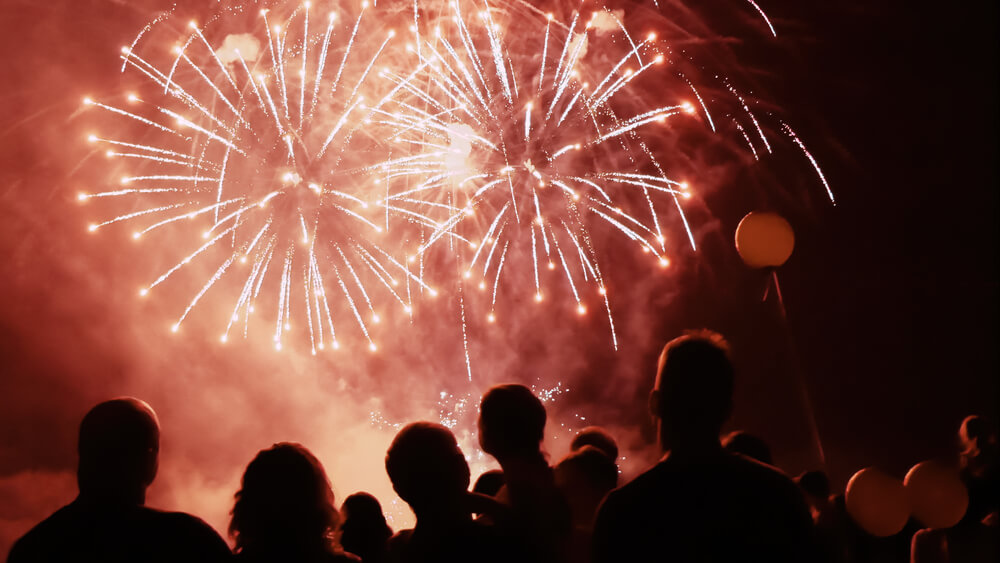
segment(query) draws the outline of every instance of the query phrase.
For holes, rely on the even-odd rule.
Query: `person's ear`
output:
[[[648,399],[648,407],[650,415],[655,418],[659,418],[660,414],[660,404],[662,399],[660,390],[653,389],[650,393]]]

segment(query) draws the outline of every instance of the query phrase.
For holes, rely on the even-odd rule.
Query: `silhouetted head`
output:
[[[444,426],[428,422],[415,422],[406,426],[396,435],[387,452],[385,462],[387,473],[397,494],[411,506],[418,519],[425,514],[451,510],[466,495],[470,482],[470,471],[465,458],[452,432]]]
[[[995,444],[996,440],[995,431],[984,417],[977,415],[969,415],[962,422],[959,431],[959,439],[961,447],[964,453],[978,454],[981,450],[986,449]]]
[[[617,486],[618,478],[618,467],[603,451],[593,446],[585,445],[579,449],[571,452],[558,463],[554,469],[558,480],[564,483],[569,483],[579,488],[586,488],[600,493],[599,498]]]
[[[311,553],[329,550],[332,534],[340,518],[334,504],[334,494],[321,463],[312,453],[300,444],[280,443],[259,452],[247,467],[242,478],[241,489],[236,493],[229,533],[234,537],[237,551],[296,553]]]
[[[567,500],[576,526],[590,528],[600,502],[609,492],[617,486],[618,478],[618,468],[614,461],[603,451],[593,446],[585,445],[579,449],[570,453],[555,466],[554,473],[557,485]]]
[[[532,457],[540,455],[540,445],[543,439],[546,420],[546,411],[540,400],[526,386],[515,384],[497,385],[488,390],[482,398],[478,423],[480,444],[483,450],[502,462],[507,459],[519,457]]]
[[[764,440],[759,437],[744,431],[734,431],[723,438],[722,442],[723,448],[732,453],[737,453],[769,465],[773,465],[771,452],[769,447]]]
[[[484,494],[492,497],[496,495],[505,484],[504,473],[498,469],[494,469],[485,472],[478,477],[473,487],[473,492]]]
[[[92,498],[111,499],[132,503],[143,503],[146,488],[151,484],[157,474],[159,442],[159,425],[155,412],[147,403],[135,398],[117,398],[98,404],[87,413],[80,426],[78,449],[79,456],[78,483],[81,494]]]
[[[347,497],[342,505],[341,510],[345,525],[349,522],[353,521],[358,522],[381,522],[383,525],[386,522],[379,502],[376,497],[366,492],[357,492]]]
[[[661,445],[668,450],[675,448],[679,445],[712,444],[718,445],[718,436],[722,426],[731,412],[734,375],[727,344],[722,336],[712,331],[704,330],[690,332],[667,343],[659,358],[656,383],[649,400],[650,411],[658,420]]]
[[[378,500],[371,494],[364,492],[358,492],[347,497],[341,507],[343,522],[341,529],[340,543],[345,550],[360,556],[364,559],[373,552],[384,548],[384,544],[392,535],[392,531],[387,523]]]
[[[829,480],[825,472],[818,470],[806,471],[794,479],[804,493],[811,504],[824,503],[828,501],[831,493],[831,488]]]
[[[592,446],[603,452],[613,461],[617,461],[618,455],[618,446],[615,440],[607,431],[600,427],[595,426],[591,426],[583,429],[577,433],[571,443],[571,450],[576,451],[588,445]]]

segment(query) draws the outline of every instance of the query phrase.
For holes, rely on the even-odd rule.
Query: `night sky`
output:
[[[554,407],[563,422],[576,412],[618,431],[627,451],[643,452],[653,438],[644,406],[660,345],[686,328],[709,327],[723,331],[733,344],[739,377],[733,427],[752,430],[771,443],[778,464],[792,474],[816,465],[798,385],[807,387],[831,475],[838,487],[857,469],[875,464],[900,477],[919,460],[953,454],[958,423],[969,413],[998,415],[997,192],[997,10],[995,2],[966,2],[959,8],[931,2],[808,2],[760,0],[780,34],[774,40],[749,6],[738,0],[691,2],[719,35],[740,38],[732,47],[756,93],[773,101],[818,158],[838,198],[832,207],[806,160],[790,151],[753,170],[729,176],[734,185],[704,196],[715,222],[697,254],[679,256],[667,281],[644,283],[625,302],[624,344],[617,354],[607,351],[605,330],[594,323],[551,330],[551,343],[528,344],[531,318],[520,319],[504,335],[473,329],[482,379],[472,390],[502,380],[566,384],[572,389]],[[464,363],[427,360],[419,326],[394,337],[401,351],[396,357],[318,360],[258,353],[250,342],[224,348],[199,340],[198,326],[177,339],[149,326],[176,313],[157,301],[137,303],[133,292],[157,264],[104,233],[86,236],[87,215],[74,198],[101,176],[86,148],[79,99],[120,90],[114,51],[167,2],[4,0],[0,9],[0,300],[0,553],[33,522],[72,498],[76,424],[92,404],[115,395],[148,397],[164,423],[164,466],[150,496],[154,504],[199,513],[221,530],[239,472],[256,450],[285,439],[299,440],[318,451],[341,498],[363,486],[389,496],[383,477],[359,478],[363,467],[378,467],[391,431],[351,432],[373,408],[404,419],[434,409],[436,389],[463,390]],[[795,253],[779,273],[789,320],[782,322],[774,301],[760,302],[767,277],[740,264],[731,239],[740,217],[754,209],[778,210],[789,218],[797,232]],[[425,383],[400,393],[400,381]]]

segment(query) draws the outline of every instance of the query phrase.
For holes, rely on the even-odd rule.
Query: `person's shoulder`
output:
[[[746,479],[752,480],[756,486],[768,488],[779,492],[792,493],[796,496],[801,495],[798,486],[783,471],[778,468],[739,454],[728,454],[728,462],[732,468]]]
[[[210,533],[214,535],[218,535],[215,529],[202,519],[194,515],[188,513],[162,510],[148,507],[142,507],[146,517],[163,525],[170,526],[180,531],[188,531],[198,533]]]
[[[635,497],[640,498],[644,497],[654,490],[662,486],[670,469],[665,462],[660,462],[637,476],[629,482],[613,491],[618,493],[623,497]]]
[[[16,541],[10,550],[7,558],[8,563],[14,563],[22,561],[32,561],[40,551],[49,549],[54,545],[58,545],[67,538],[61,537],[73,531],[78,527],[73,524],[78,512],[72,503],[61,508],[33,527]]]
[[[405,529],[397,532],[390,537],[387,541],[387,548],[391,550],[396,549],[400,549],[404,547],[408,544],[413,533],[413,529]]]
[[[360,557],[343,551],[337,551],[329,554],[330,555],[323,560],[323,563],[359,563],[362,561]]]
[[[214,553],[218,554],[229,553],[229,547],[216,530],[210,525],[199,517],[183,512],[166,511],[147,507],[142,507],[143,515],[156,527],[161,529],[168,535],[204,553]]]
[[[650,502],[656,495],[655,491],[662,487],[664,467],[658,464],[639,475],[629,482],[611,491],[606,497],[600,508],[601,512],[612,513],[620,512],[633,513],[636,505],[643,505]]]

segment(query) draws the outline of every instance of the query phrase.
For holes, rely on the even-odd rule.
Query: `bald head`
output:
[[[81,493],[103,496],[122,496],[131,498],[144,495],[145,488],[152,482],[156,475],[159,444],[159,424],[156,414],[148,404],[138,399],[124,397],[102,402],[90,410],[81,422],[78,446],[79,459],[78,480]]]

